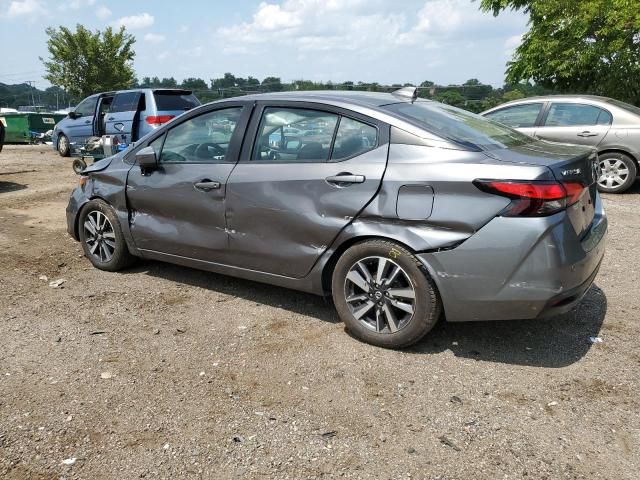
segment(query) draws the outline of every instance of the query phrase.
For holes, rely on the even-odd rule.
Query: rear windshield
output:
[[[532,142],[533,139],[506,126],[464,110],[435,102],[416,102],[414,103],[401,103],[391,104],[384,107],[398,116],[431,133],[448,140],[473,149],[488,150],[508,148]]]
[[[189,92],[154,91],[153,95],[155,100],[157,111],[174,110],[188,110],[200,105],[200,103],[196,97]]]
[[[635,106],[618,100],[612,99],[608,99],[607,102],[627,111],[633,113],[637,115],[640,115],[640,107]]]

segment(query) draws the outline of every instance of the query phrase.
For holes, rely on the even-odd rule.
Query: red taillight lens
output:
[[[168,122],[172,119],[175,118],[175,115],[161,115],[159,116],[147,116],[145,120],[148,124],[158,126],[156,125],[161,125]]]
[[[541,181],[511,181],[489,180],[477,180],[473,182],[479,189],[489,193],[506,197],[512,200],[510,205],[499,214],[503,216],[545,216],[554,214],[575,203],[579,200],[586,187],[578,182],[568,182],[564,183]]]

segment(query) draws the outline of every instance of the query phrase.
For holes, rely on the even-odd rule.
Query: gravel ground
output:
[[[607,254],[596,283],[575,311],[549,320],[452,324],[440,323],[420,345],[404,351],[389,351],[362,344],[347,335],[328,300],[302,293],[160,263],[144,262],[121,274],[94,270],[65,230],[65,205],[76,180],[68,159],[61,159],[47,147],[6,146],[0,157],[0,327],[3,333],[0,354],[0,477],[6,479],[260,478],[493,479],[637,479],[640,465],[640,379],[638,267],[640,183],[628,194],[606,197],[605,206],[611,219]],[[56,289],[48,284],[61,278],[66,281]],[[591,344],[590,336],[601,336],[603,343]]]

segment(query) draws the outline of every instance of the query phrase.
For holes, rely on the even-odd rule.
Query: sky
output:
[[[139,79],[145,76],[174,77],[179,81],[189,77],[199,77],[208,81],[229,72],[244,77],[249,75],[262,79],[267,76],[281,77],[283,81],[304,80],[341,82],[418,83],[430,80],[442,85],[459,84],[471,78],[496,86],[502,85],[506,65],[526,29],[527,17],[519,12],[505,12],[497,18],[479,11],[477,0],[209,0],[154,1],[150,0],[0,0],[0,83],[19,83],[30,80],[41,88],[48,86],[39,57],[47,57],[45,28],[63,25],[72,28],[79,23],[93,30],[124,25],[136,38],[135,70]]]

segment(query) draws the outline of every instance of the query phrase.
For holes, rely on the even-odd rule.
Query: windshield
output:
[[[612,99],[608,99],[607,102],[627,111],[633,113],[637,115],[640,115],[640,107],[635,106],[618,100]]]
[[[464,110],[435,102],[424,102],[390,104],[383,107],[404,119],[436,135],[453,142],[476,149],[489,150],[508,148],[532,142],[533,139],[506,126]]]

